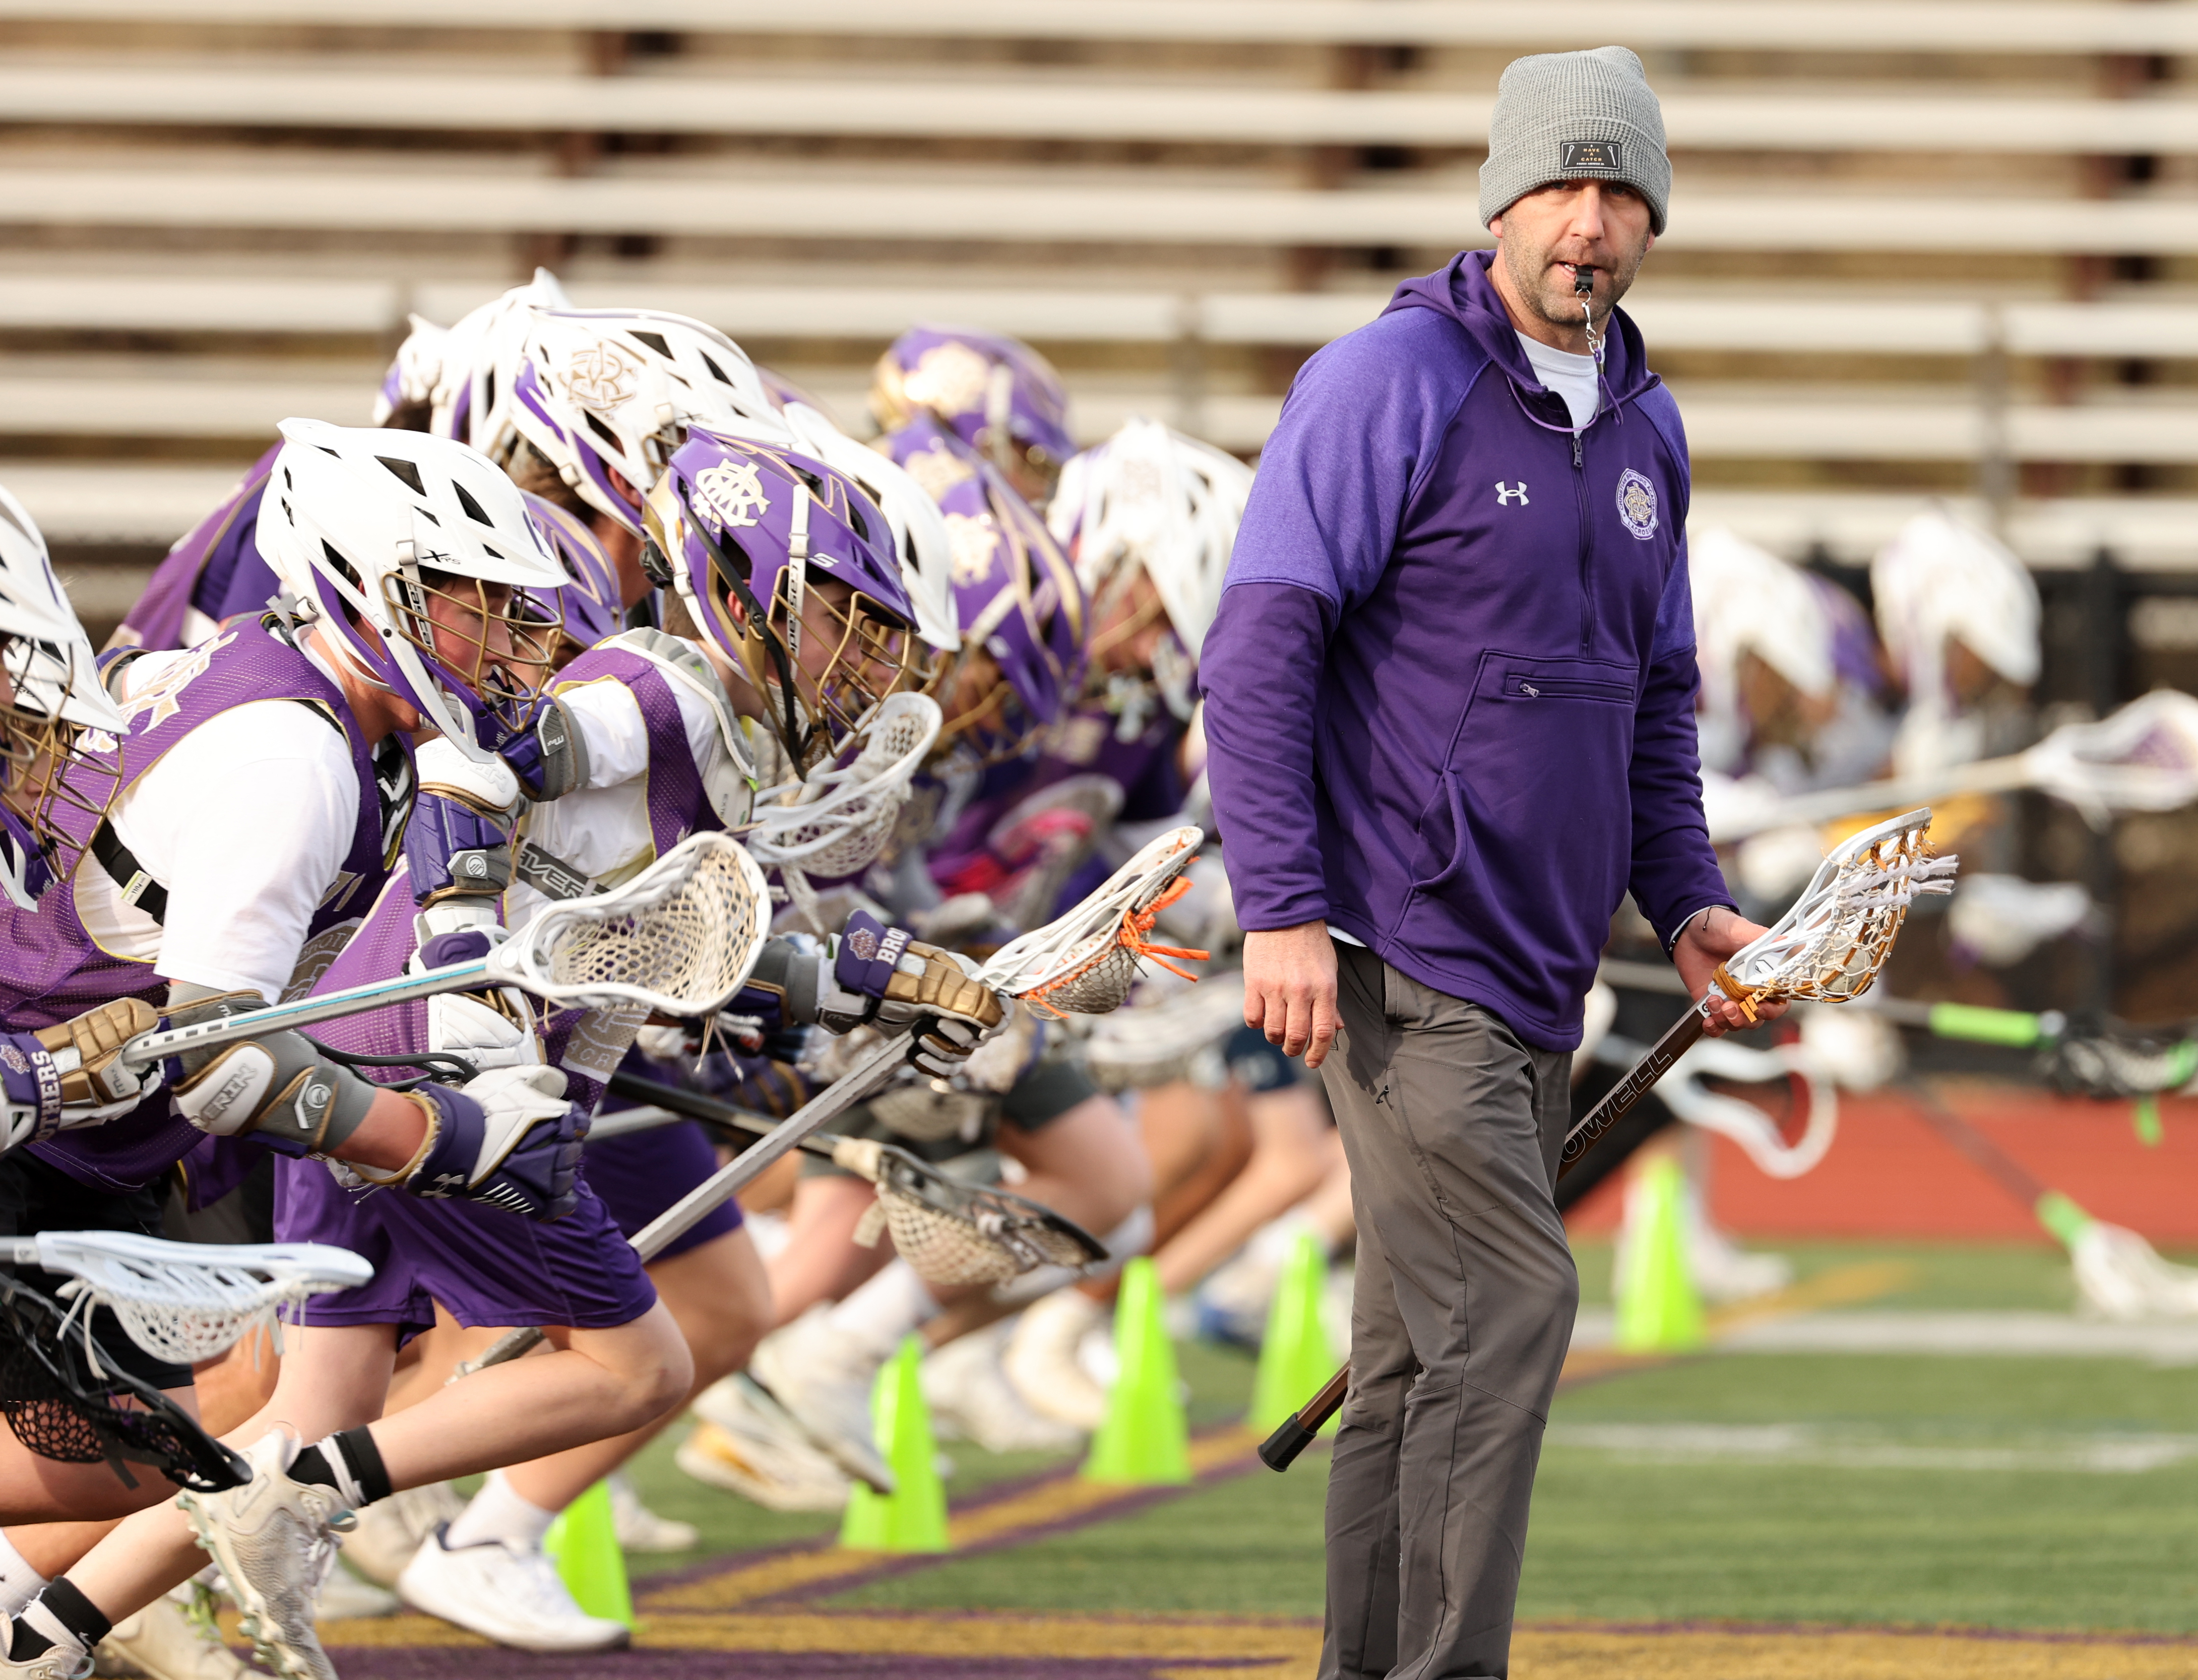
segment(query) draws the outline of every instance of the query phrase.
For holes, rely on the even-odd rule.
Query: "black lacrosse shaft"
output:
[[[779,1122],[771,1116],[745,1109],[689,1090],[619,1071],[612,1074],[605,1087],[611,1093],[681,1113],[711,1125],[755,1134],[768,1134]],[[838,1138],[819,1133],[796,1146],[811,1154],[830,1160]]]
[[[1703,1037],[1707,1018],[1699,1005],[1687,1010],[1658,1041],[1629,1073],[1570,1130],[1563,1144],[1557,1173],[1560,1180],[1629,1113],[1676,1061]],[[1348,1392],[1349,1368],[1347,1362],[1305,1404],[1282,1422],[1259,1448],[1259,1457],[1272,1470],[1287,1469],[1341,1406]]]

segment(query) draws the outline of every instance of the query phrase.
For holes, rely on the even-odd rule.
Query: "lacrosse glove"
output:
[[[584,1107],[565,1101],[566,1075],[559,1069],[535,1067],[501,1068],[485,1073],[458,1090],[427,1084],[408,1094],[430,1114],[429,1133],[410,1162],[392,1172],[346,1163],[337,1174],[346,1183],[395,1184],[422,1198],[466,1200],[505,1209],[537,1221],[551,1222],[569,1213],[577,1204],[577,1182],[587,1117]]]
[[[159,1025],[157,1012],[142,999],[125,998],[97,1007],[67,1021],[29,1033],[0,1032],[0,1153],[65,1130],[98,1125],[128,1113],[162,1083],[159,1066],[132,1071],[119,1062],[119,1051],[131,1039]]]
[[[857,910],[830,945],[829,991],[820,997],[820,1020],[837,1032],[866,1021],[890,1026],[916,1024],[910,1058],[921,1069],[939,1077],[951,1077],[986,1038],[999,1028],[1007,1015],[1003,998],[983,981],[976,964],[957,954],[913,940],[907,929],[889,929],[865,912]]]

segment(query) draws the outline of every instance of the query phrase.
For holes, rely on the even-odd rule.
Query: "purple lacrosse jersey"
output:
[[[73,774],[112,787],[117,799],[191,732],[219,712],[259,700],[292,700],[312,709],[345,737],[358,782],[358,817],[344,867],[308,927],[309,942],[354,917],[386,875],[391,855],[372,747],[352,718],[340,689],[294,645],[256,622],[241,619],[224,627],[163,679],[132,696],[128,707],[134,730],[125,745],[96,734],[84,736]],[[125,996],[139,996],[158,1004],[166,996],[155,964],[115,955],[101,947],[78,911],[73,891],[79,870],[73,864],[31,911],[0,903],[0,1026],[20,1032],[49,1026]],[[29,1146],[34,1154],[90,1186],[124,1191],[150,1183],[190,1150],[201,1136],[175,1113],[162,1092],[121,1119]],[[71,805],[55,805],[71,852],[79,862],[101,819]]]

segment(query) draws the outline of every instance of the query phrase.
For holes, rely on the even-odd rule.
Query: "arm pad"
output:
[[[278,1152],[295,1156],[326,1154],[339,1147],[364,1121],[378,1089],[347,1068],[328,1061],[299,1032],[278,1030],[255,1039],[238,1041],[172,1058],[169,1070],[176,1109],[195,1126],[213,1136],[251,1134]],[[254,993],[209,993],[203,988],[179,984],[172,988],[170,1026],[226,1018],[265,1006]]]

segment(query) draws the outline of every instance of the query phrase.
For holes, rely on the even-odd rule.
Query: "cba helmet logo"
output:
[[[1617,485],[1616,501],[1619,515],[1632,537],[1644,542],[1653,538],[1658,528],[1658,501],[1654,487],[1647,477],[1637,470],[1629,468],[1622,473]]]
[[[944,515],[951,543],[953,581],[957,586],[973,586],[984,581],[992,571],[1000,543],[995,520],[989,513],[973,516],[951,512]]]
[[[925,351],[905,376],[903,389],[910,404],[945,416],[982,410],[991,379],[991,365],[983,355],[965,344],[951,341],[936,345]]]
[[[929,498],[936,503],[942,502],[948,491],[976,477],[974,468],[937,444],[932,447],[910,454],[904,468]]]
[[[707,469],[696,476],[694,486],[703,500],[728,526],[754,526],[759,515],[769,511],[770,504],[764,493],[758,466],[753,461],[733,459]]]
[[[567,367],[567,386],[573,401],[584,408],[600,412],[616,407],[633,394],[637,368],[608,346],[596,346],[576,353]]]

